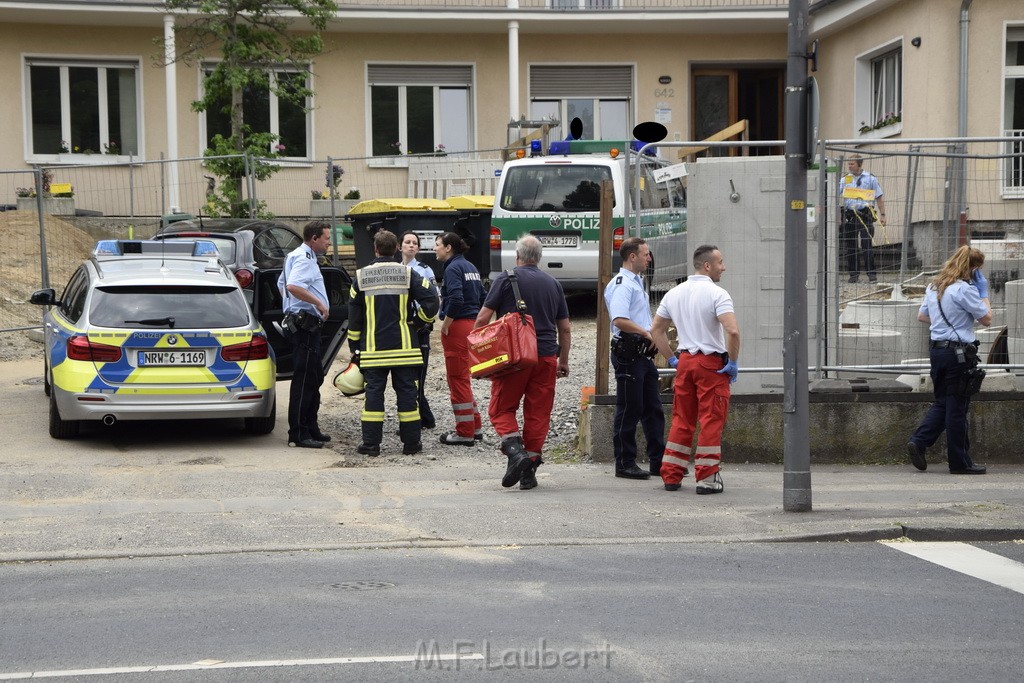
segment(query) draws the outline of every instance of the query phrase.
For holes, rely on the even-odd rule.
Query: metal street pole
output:
[[[786,145],[784,323],[784,401],[783,405],[784,489],[784,511],[801,512],[811,510],[811,484],[809,449],[807,281],[807,216],[806,212],[807,186],[807,42],[808,0],[789,0],[789,12],[785,110]]]

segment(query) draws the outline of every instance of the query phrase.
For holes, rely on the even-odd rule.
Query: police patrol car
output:
[[[545,247],[544,259],[539,267],[560,281],[565,290],[595,290],[598,280],[600,189],[602,180],[611,180],[613,184],[613,273],[622,265],[617,251],[626,235],[633,233],[634,216],[627,229],[625,218],[635,207],[636,179],[635,173],[639,172],[639,235],[649,243],[653,259],[646,276],[651,285],[674,284],[686,277],[686,200],[681,173],[665,172],[667,163],[648,155],[627,154],[625,141],[575,140],[551,143],[549,156],[534,156],[505,162],[496,192],[490,238],[492,279],[502,271],[515,265],[515,242],[525,234],[534,234]],[[638,149],[643,144],[634,140],[631,149]]]
[[[51,307],[44,317],[44,390],[49,397],[49,434],[58,439],[77,437],[82,421],[95,420],[111,426],[118,420],[244,418],[246,431],[257,435],[272,432],[276,423],[275,360],[263,329],[248,306],[237,281],[219,259],[217,249],[210,241],[168,242],[106,240],[98,242],[92,257],[74,272],[58,301],[54,288],[35,291],[30,302]]]

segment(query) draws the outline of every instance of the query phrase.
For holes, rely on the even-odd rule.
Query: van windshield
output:
[[[508,169],[500,200],[500,206],[507,211],[516,212],[541,211],[577,212],[595,212],[600,210],[600,182],[612,179],[610,168],[605,165],[560,165],[515,166]]]

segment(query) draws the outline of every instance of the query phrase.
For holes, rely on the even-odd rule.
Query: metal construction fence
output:
[[[819,147],[828,162],[818,168],[818,201],[832,241],[819,250],[827,276],[817,294],[822,332],[816,360],[823,370],[863,374],[901,374],[911,366],[928,366],[928,327],[916,319],[926,286],[958,246],[969,243],[986,254],[985,270],[991,283],[992,325],[977,331],[982,359],[991,365],[1024,369],[1024,320],[1020,316],[1024,299],[1024,183],[1021,173],[1023,154],[1020,137],[976,139],[876,141],[826,141]],[[849,236],[865,229],[856,213],[845,211],[840,189],[845,179],[853,187],[850,162],[859,158],[882,187],[881,199],[867,203],[875,208],[871,254],[876,272],[868,274],[865,254]]]
[[[816,376],[884,376],[919,370],[927,364],[928,327],[917,321],[917,310],[927,282],[960,244],[969,242],[984,251],[994,313],[993,326],[979,331],[983,358],[992,365],[1024,369],[1024,145],[1019,137],[981,139],[874,141],[823,141],[817,146],[819,163],[808,172],[808,356]],[[200,157],[174,160],[0,171],[0,332],[39,326],[39,310],[27,303],[30,293],[47,282],[59,290],[99,237],[120,236],[149,237],[173,208],[194,215],[206,213],[210,194],[221,188]],[[743,392],[782,391],[783,291],[785,257],[785,166],[783,156],[746,156],[754,142],[725,143],[725,154],[687,162],[687,252],[706,242],[721,247],[728,269],[721,282],[734,297],[743,338],[742,366],[746,369],[736,389]],[[355,201],[344,197],[358,191],[359,200],[414,197],[431,198],[493,194],[502,163],[500,149],[460,154],[328,159],[298,164],[279,160],[246,160],[247,166],[262,161],[279,165],[280,170],[261,182],[247,177],[242,192],[249,213],[266,212],[297,227],[314,216],[343,217]],[[857,155],[880,185],[885,217],[873,222],[874,282],[861,261],[855,274],[848,269],[840,189],[849,161]],[[657,152],[666,160],[678,160],[680,147],[701,146],[700,142],[659,143]]]
[[[0,271],[0,332],[39,327],[39,309],[27,303],[31,292],[45,285],[61,289],[77,266],[87,258],[98,237],[149,237],[157,231],[163,216],[176,212],[210,216],[211,197],[220,193],[222,180],[212,174],[204,157],[122,163],[104,163],[115,158],[97,154],[93,164],[49,166],[0,172]],[[288,160],[239,157],[247,170],[259,163],[276,165],[279,170],[261,182],[250,175],[243,179],[242,199],[249,216],[273,216],[298,228],[312,217],[334,217],[339,221],[358,200],[414,197],[442,199],[462,195],[492,195],[502,165],[501,150],[479,150],[463,153],[358,158],[336,157],[297,164]]]

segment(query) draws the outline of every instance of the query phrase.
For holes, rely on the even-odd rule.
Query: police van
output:
[[[633,154],[641,142],[576,140],[551,143],[550,154],[506,161],[496,191],[490,230],[491,278],[515,265],[515,242],[527,233],[536,236],[544,246],[544,257],[539,267],[560,281],[566,291],[595,290],[598,281],[600,189],[603,180],[613,181],[613,274],[621,266],[618,249],[626,236],[639,234],[649,244],[653,259],[646,275],[649,285],[663,289],[684,279],[687,271],[685,168],[682,164],[672,166],[654,156]],[[638,171],[639,177],[640,219],[633,215]]]

